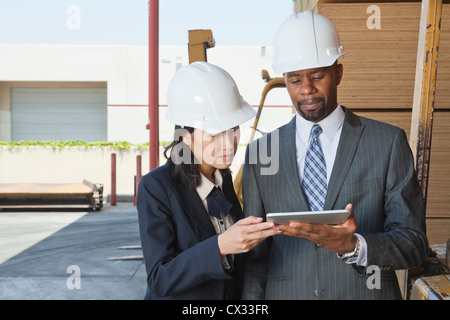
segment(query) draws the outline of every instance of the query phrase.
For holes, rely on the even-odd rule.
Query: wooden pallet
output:
[[[88,208],[96,210],[100,210],[103,205],[103,185],[99,184],[94,184],[84,179],[82,183],[69,183],[65,184],[49,183],[12,183],[0,184],[0,208],[57,208],[61,207],[68,208]]]

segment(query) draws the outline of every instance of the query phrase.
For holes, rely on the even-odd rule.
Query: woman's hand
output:
[[[273,228],[274,224],[270,222],[262,222],[264,219],[257,217],[252,216],[245,218],[238,221],[223,233],[218,236],[218,243],[220,254],[223,255],[244,253],[249,251],[258,244],[268,237],[277,234],[277,229]]]

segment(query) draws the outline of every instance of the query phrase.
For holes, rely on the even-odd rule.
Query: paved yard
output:
[[[108,202],[100,212],[62,211],[32,211],[26,212],[0,211],[0,300],[31,299],[36,300],[49,299],[53,300],[100,299],[143,299],[145,292],[146,280],[145,267],[142,260],[107,260],[112,257],[137,256],[143,255],[140,249],[124,250],[117,248],[123,246],[140,246],[136,208],[130,203],[120,203],[112,208]]]

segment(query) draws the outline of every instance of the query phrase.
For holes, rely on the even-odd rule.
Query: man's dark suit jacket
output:
[[[367,240],[368,266],[377,266],[381,272],[381,289],[372,288],[367,282],[375,281],[370,274],[341,261],[335,253],[320,247],[305,239],[276,235],[253,249],[248,255],[244,280],[243,298],[248,299],[396,299],[401,297],[394,270],[412,268],[420,265],[426,259],[428,246],[425,230],[425,211],[423,199],[414,170],[412,154],[403,130],[393,126],[358,116],[344,107],[345,118],[333,169],[330,178],[324,210],[343,209],[348,203],[352,203],[358,227],[357,232]],[[249,165],[248,148],[243,178],[244,214],[265,217],[266,213],[275,212],[310,211],[297,172],[295,133],[295,118],[278,130],[279,142],[273,132],[254,142],[252,147],[268,144],[268,150],[274,149],[274,143],[279,143],[279,169],[275,174],[261,175],[261,169],[270,166],[258,162]]]
[[[190,299],[194,300],[207,299],[223,299],[225,284],[232,282],[234,290],[232,298],[237,298],[242,282],[242,255],[235,255],[232,275],[224,271],[220,257],[216,232],[196,190],[191,189],[184,185],[175,183],[172,179],[174,164],[168,160],[166,164],[153,170],[142,178],[138,188],[137,205],[142,247],[147,273],[147,282],[148,286],[145,299]],[[233,188],[231,174],[224,176],[222,189],[226,197],[233,205],[231,213],[235,222],[244,216]]]

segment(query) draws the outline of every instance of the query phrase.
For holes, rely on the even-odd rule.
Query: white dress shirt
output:
[[[329,182],[339,142],[345,115],[343,109],[339,106],[329,115],[318,123],[323,131],[319,138],[325,159],[327,171],[327,183]],[[296,149],[298,173],[301,181],[303,176],[305,156],[309,146],[311,129],[315,123],[306,120],[297,113],[296,114]]]
[[[201,173],[201,181],[200,185],[196,189],[197,193],[198,193],[207,212],[209,212],[208,207],[207,198],[210,193],[214,187],[219,187],[220,190],[222,190],[223,179],[220,171],[216,169],[214,172],[214,183],[212,182]],[[213,216],[209,215],[211,221],[217,234],[221,234],[226,230],[234,224],[231,214],[227,214],[225,218],[223,215],[221,220]],[[224,256],[222,259],[222,264],[225,269],[230,269],[230,266],[226,257]]]
[[[338,107],[329,115],[324,119],[318,122],[323,131],[319,138],[326,163],[327,175],[327,184],[329,183],[340,139],[345,116],[345,114],[341,106],[338,103]],[[315,123],[305,119],[296,112],[296,154],[298,173],[301,182],[302,181],[304,168],[304,164],[307,150],[309,146],[311,129]],[[366,266],[367,262],[367,244],[364,238],[361,235],[354,233],[360,239],[360,250],[356,264],[360,266]]]

